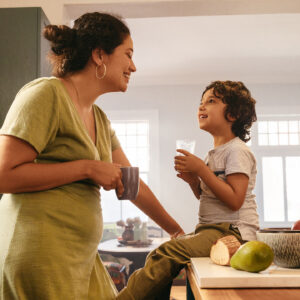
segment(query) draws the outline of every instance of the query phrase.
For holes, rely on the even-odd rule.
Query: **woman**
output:
[[[107,190],[116,189],[120,196],[123,192],[120,167],[130,165],[106,116],[94,103],[100,95],[110,92],[126,91],[131,73],[137,70],[132,60],[133,44],[128,27],[119,19],[111,15],[99,13],[87,13],[76,20],[73,27],[48,25],[44,31],[44,36],[51,42],[53,70],[54,77],[37,79],[27,84],[19,91],[0,132],[0,192],[5,194],[0,203],[0,299],[47,299],[56,300],[79,299],[115,299],[116,291],[98,255],[97,249],[102,233],[102,216],[99,190],[101,186]],[[141,181],[140,189],[137,199],[133,202],[151,218],[171,235],[175,236],[182,233],[180,226],[168,215],[149,188]]]

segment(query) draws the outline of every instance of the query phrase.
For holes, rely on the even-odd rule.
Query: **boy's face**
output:
[[[213,136],[222,134],[224,131],[229,130],[231,131],[231,123],[225,119],[225,114],[226,104],[222,102],[221,98],[216,97],[213,92],[213,89],[209,89],[211,90],[206,91],[201,101],[198,111],[198,117],[199,127],[204,130],[212,134]]]

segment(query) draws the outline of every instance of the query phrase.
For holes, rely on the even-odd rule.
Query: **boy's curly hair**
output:
[[[207,90],[213,89],[213,92],[216,97],[221,99],[223,103],[227,104],[225,111],[225,116],[226,120],[230,121],[228,117],[230,116],[235,119],[232,124],[232,132],[238,137],[245,142],[250,141],[250,129],[252,125],[257,119],[256,115],[255,106],[256,101],[251,96],[250,92],[242,82],[238,81],[215,81],[208,85],[205,89],[202,95],[202,97]]]

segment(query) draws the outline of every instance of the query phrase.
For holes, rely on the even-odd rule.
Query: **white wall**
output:
[[[257,101],[257,114],[300,114],[300,84],[282,85],[284,84],[270,84],[268,85],[250,85],[248,86],[251,91],[253,96]]]
[[[186,184],[176,177],[176,173],[173,167],[173,160],[175,152],[175,140],[181,138],[194,138],[197,142],[195,153],[203,159],[207,152],[213,144],[210,135],[202,131],[198,128],[197,117],[197,110],[200,100],[202,92],[205,86],[157,86],[155,87],[137,87],[131,88],[125,93],[117,93],[104,95],[97,100],[97,104],[105,111],[118,110],[138,110],[157,109],[159,113],[159,140],[160,186],[157,192],[160,201],[170,214],[179,222],[186,232],[192,231],[197,223],[198,201],[193,195]],[[257,114],[282,114],[289,113],[300,114],[300,85],[247,85],[251,91],[253,96],[257,101]]]

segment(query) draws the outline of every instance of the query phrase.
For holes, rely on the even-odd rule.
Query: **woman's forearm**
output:
[[[172,236],[176,236],[177,233],[182,234],[183,232],[182,228],[179,225],[167,212],[163,207],[147,185],[140,179],[140,187],[137,199],[131,202],[135,205],[147,215],[161,227]],[[122,149],[123,148],[118,148],[112,152],[113,162],[121,164],[123,166],[130,166],[130,163],[127,158]]]
[[[78,161],[50,164],[40,164],[32,162],[24,163],[13,168],[0,170],[0,193],[17,193],[39,191],[48,189],[84,179],[88,177],[90,168],[89,165],[89,161],[85,160],[78,160]]]
[[[86,160],[82,160],[60,163],[47,164],[35,163],[38,153],[29,143],[13,136],[5,135],[0,135],[0,193],[16,193],[40,191],[56,187],[89,177],[89,174],[94,174],[93,167],[93,161]]]
[[[171,235],[175,235],[178,233],[183,233],[182,229],[179,225],[167,212],[163,207],[147,185],[140,179],[140,190],[137,199],[132,202],[146,214],[161,227],[167,232]]]

